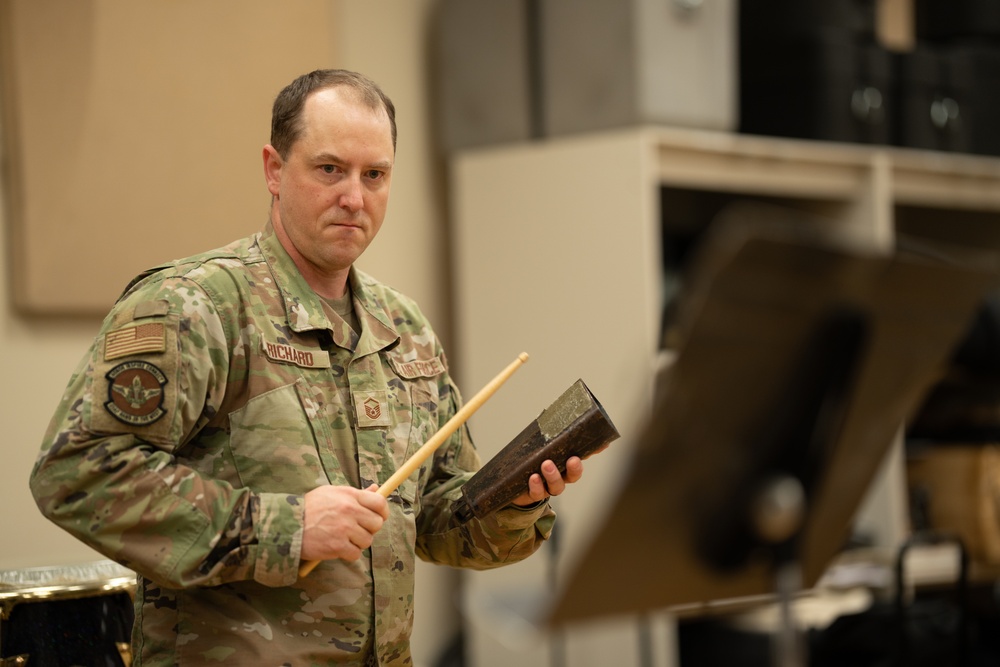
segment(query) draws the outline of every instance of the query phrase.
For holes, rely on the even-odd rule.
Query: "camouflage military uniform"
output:
[[[450,504],[480,462],[464,427],[389,497],[390,517],[359,562],[327,561],[302,580],[297,577],[303,530],[303,493],[321,484],[379,485],[457,410],[461,399],[451,381],[439,341],[413,302],[354,269],[349,276],[361,328],[359,337],[308,287],[268,226],[260,235],[140,275],[118,302],[71,382],[54,418],[31,479],[32,490],[42,511],[67,531],[140,574],[134,642],[136,665],[304,665],[365,664],[374,654],[381,665],[411,665],[408,642],[413,620],[414,557],[460,567],[487,568],[521,560],[538,548],[555,519],[546,503],[536,509],[506,508],[490,519],[457,527],[451,517]]]

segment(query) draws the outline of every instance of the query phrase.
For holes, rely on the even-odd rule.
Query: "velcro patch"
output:
[[[104,357],[106,361],[135,354],[146,353],[163,352],[166,348],[165,330],[163,322],[153,322],[119,328],[108,333],[105,338],[105,352]]]
[[[153,301],[147,301],[137,304],[133,312],[133,318],[138,319],[159,316],[166,316],[169,312],[169,303],[164,300],[155,300]]]
[[[262,346],[264,354],[273,361],[288,363],[307,368],[330,368],[331,364],[329,352],[316,349],[303,349],[287,344],[283,344],[262,340]]]
[[[354,403],[356,412],[357,423],[359,427],[378,427],[391,425],[388,402],[388,393],[384,390],[375,390],[371,391],[359,391],[353,392]]]
[[[425,378],[434,377],[441,374],[447,369],[439,356],[431,359],[421,359],[410,361],[401,361],[390,358],[390,362],[398,375],[405,379]]]
[[[126,361],[112,368],[105,376],[108,381],[108,399],[104,406],[107,411],[119,421],[134,426],[146,426],[155,422],[165,415],[167,411],[163,408],[164,396],[164,386],[167,382],[167,378],[157,366],[144,361]]]

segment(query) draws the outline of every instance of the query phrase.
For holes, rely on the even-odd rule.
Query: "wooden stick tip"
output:
[[[518,359],[523,363],[527,362],[529,358],[529,356],[527,352],[523,352],[518,355]]]

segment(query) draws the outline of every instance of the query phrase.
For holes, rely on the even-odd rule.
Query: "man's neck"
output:
[[[308,285],[321,297],[328,299],[340,299],[347,293],[347,285],[350,268],[337,271],[332,273],[322,271],[299,252],[286,233],[277,216],[272,215],[272,224],[277,238]]]
[[[347,285],[349,273],[349,268],[335,274],[328,274],[317,270],[315,266],[303,257],[297,256],[294,251],[288,251],[301,275],[316,294],[325,299],[341,299],[347,292]]]

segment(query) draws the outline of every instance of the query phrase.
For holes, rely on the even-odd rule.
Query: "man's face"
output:
[[[270,145],[264,148],[265,174],[269,190],[274,197],[272,217],[278,236],[308,282],[322,294],[334,276],[346,277],[346,272],[372,241],[380,228],[387,208],[394,154],[389,119],[383,109],[373,110],[358,100],[353,90],[341,87],[316,91],[306,99],[302,117],[302,132],[284,161]]]

